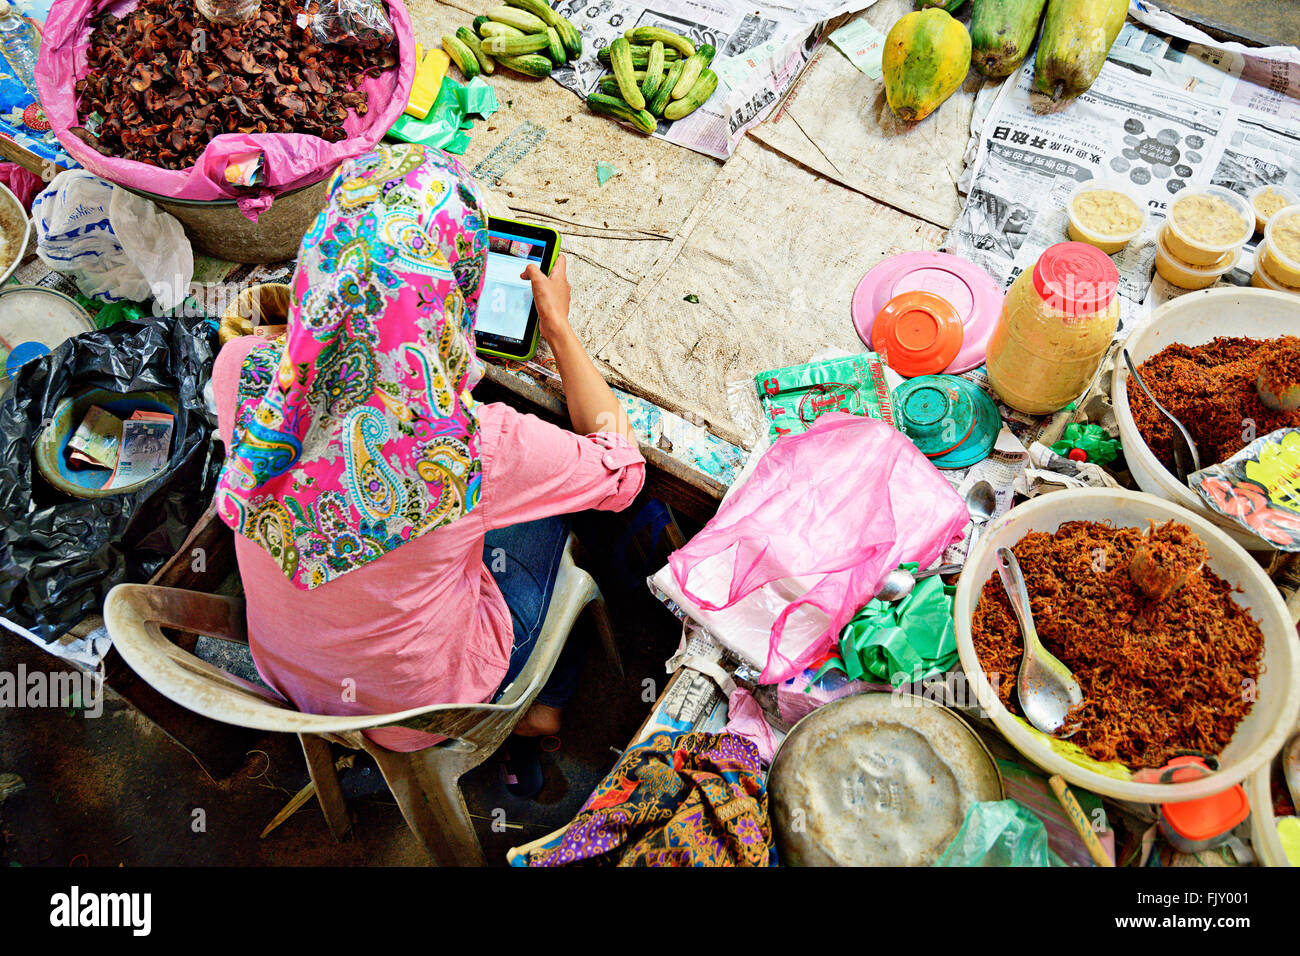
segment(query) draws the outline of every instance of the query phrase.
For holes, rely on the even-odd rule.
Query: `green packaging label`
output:
[[[896,427],[891,398],[882,363],[878,355],[869,352],[860,354],[760,372],[755,377],[756,390],[774,441],[784,435],[807,431],[821,415],[831,411],[842,411],[883,421]]]

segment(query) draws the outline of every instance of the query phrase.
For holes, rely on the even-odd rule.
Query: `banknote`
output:
[[[70,461],[75,464],[112,469],[116,465],[123,431],[123,423],[121,419],[97,405],[91,405],[67,446]]]

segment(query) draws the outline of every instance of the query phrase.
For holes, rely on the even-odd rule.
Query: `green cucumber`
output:
[[[443,49],[460,70],[466,80],[471,80],[481,72],[479,62],[470,48],[454,36],[444,34],[441,39]]]
[[[471,29],[464,27],[459,27],[454,35],[471,50],[478,62],[483,73],[488,74],[494,73],[495,67],[495,61],[482,47],[482,41]]]
[[[629,106],[635,110],[643,110],[645,106],[645,99],[640,90],[634,75],[634,70],[631,58],[630,44],[624,37],[618,37],[611,44],[611,67],[619,85],[623,98]]]
[[[506,55],[511,56],[518,56],[547,50],[549,45],[547,34],[543,33],[519,37],[499,36],[483,39],[483,49],[488,53],[494,56]]]
[[[592,111],[617,118],[643,133],[648,134],[653,133],[657,127],[656,119],[644,109],[635,109],[627,102],[619,98],[598,93],[588,95],[586,103]]]
[[[547,53],[553,64],[557,66],[562,65],[567,62],[568,57],[557,30],[553,27],[548,27],[546,33],[548,44]]]
[[[715,54],[715,48],[711,45],[705,44],[700,47],[698,51],[687,60],[683,71],[672,92],[672,98],[676,100],[685,97],[692,89],[704,69],[710,65]]]
[[[718,84],[718,77],[713,71],[706,68],[701,73],[696,82],[684,97],[674,100],[668,104],[664,111],[664,118],[670,120],[680,119],[689,114],[702,105],[712,96]]]
[[[644,69],[648,64],[649,57],[652,47],[632,44],[631,53],[634,68]],[[685,59],[675,48],[665,47],[664,54],[665,66],[669,66],[674,62]],[[604,47],[598,51],[597,56],[598,61],[603,67],[610,68],[610,47]]]
[[[680,52],[683,57],[690,57],[697,51],[691,40],[677,33],[659,27],[636,27],[625,32],[624,36],[629,42],[638,44],[649,45],[657,40],[663,42],[665,46],[673,48]]]
[[[529,12],[514,6],[500,5],[490,8],[487,12],[487,16],[492,20],[512,26],[527,34],[543,34],[548,24],[545,20]]]
[[[505,55],[496,57],[498,65],[504,66],[513,71],[536,78],[542,78],[550,76],[553,66],[548,56],[537,54],[525,54],[523,55]]]
[[[504,0],[507,4],[531,14],[555,29],[559,35],[569,59],[575,59],[581,56],[582,50],[581,34],[571,21],[554,10],[542,0]]]
[[[667,73],[652,99],[648,102],[646,110],[656,117],[662,117],[665,109],[670,100],[672,90],[685,67],[686,60],[678,60],[669,66]]]
[[[489,20],[477,28],[480,36],[485,39],[492,37],[519,37],[528,36],[524,32],[506,24],[499,23]]]
[[[661,41],[655,41],[651,48],[651,52],[646,66],[645,77],[642,81],[640,89],[645,99],[649,101],[654,95],[663,79],[664,69],[664,47]]]

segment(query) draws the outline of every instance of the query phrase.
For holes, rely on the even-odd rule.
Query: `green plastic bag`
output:
[[[493,87],[478,77],[464,85],[449,77],[445,77],[428,115],[422,121],[404,113],[389,131],[388,136],[403,141],[442,149],[448,153],[463,155],[470,143],[471,116],[487,117],[498,110],[498,104]]]
[[[1010,799],[992,802],[977,802],[971,806],[956,837],[934,865],[945,867],[1063,867],[1067,865],[1049,848],[1045,826],[1031,811]]]
[[[1051,446],[1052,451],[1066,458],[1074,447],[1086,452],[1088,462],[1103,466],[1111,463],[1117,458],[1121,450],[1121,443],[1100,426],[1089,423],[1072,423],[1067,425],[1060,439]]]
[[[920,580],[906,597],[893,603],[873,599],[846,625],[840,636],[839,655],[828,660],[815,676],[815,681],[832,669],[842,670],[849,679],[887,682],[896,687],[947,672],[956,663],[958,656],[951,604],[956,587],[944,585],[938,575]],[[918,568],[914,562],[901,566],[913,572]]]

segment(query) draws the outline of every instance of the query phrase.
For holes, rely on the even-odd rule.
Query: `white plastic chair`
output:
[[[343,837],[351,822],[330,753],[329,741],[365,751],[375,759],[406,820],[436,865],[485,865],[485,859],[458,783],[461,776],[485,760],[504,742],[546,683],[580,612],[591,603],[603,645],[621,675],[622,667],[603,596],[591,576],[575,564],[572,551],[576,543],[571,535],[564,550],[542,631],[528,661],[497,703],[440,704],[389,714],[344,717],[304,714],[265,689],[214,666],[177,646],[162,632],[165,627],[247,645],[243,600],[151,585],[123,584],[111,589],[104,604],[104,620],[115,647],[132,669],[163,695],[203,716],[239,726],[298,734],[325,818],[336,839]],[[393,725],[446,736],[444,742],[416,752],[392,752],[369,741],[360,731]]]

